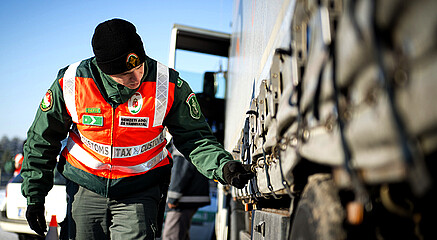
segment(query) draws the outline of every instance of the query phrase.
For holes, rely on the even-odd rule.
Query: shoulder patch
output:
[[[194,119],[200,119],[201,115],[201,113],[200,106],[198,102],[195,94],[193,93],[191,93],[186,100],[187,105],[188,104],[190,112],[190,116]]]
[[[182,87],[183,83],[183,81],[179,76],[177,82],[177,86],[178,88]]]
[[[46,93],[42,100],[40,105],[40,109],[45,112],[51,109],[53,105],[53,95],[51,90],[49,89]]]

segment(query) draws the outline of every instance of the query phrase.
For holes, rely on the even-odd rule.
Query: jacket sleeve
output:
[[[179,78],[179,83],[175,88],[174,101],[169,113],[164,121],[164,125],[166,125],[173,137],[175,146],[189,161],[195,165],[198,171],[208,178],[217,180],[225,184],[222,169],[226,162],[233,160],[232,155],[225,150],[221,144],[217,141],[204,117],[200,112],[200,108],[193,92],[186,82]]]
[[[66,138],[69,129],[72,122],[67,112],[64,101],[61,87],[58,80],[56,80],[49,89],[41,102],[36,114],[35,118],[27,133],[27,140],[24,146],[24,159],[21,172],[23,178],[22,189],[22,193],[27,199],[28,204],[31,205],[38,203],[44,203],[45,197],[53,185],[54,168],[57,162],[57,157],[61,149],[61,141]],[[63,76],[63,70],[58,73],[58,79]]]

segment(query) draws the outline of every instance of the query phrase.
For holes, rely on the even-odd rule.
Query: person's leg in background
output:
[[[162,240],[186,240],[190,239],[189,234],[189,230],[191,225],[191,221],[193,216],[196,212],[198,208],[191,208],[187,209],[183,209],[177,210],[167,211],[163,231],[163,236]]]

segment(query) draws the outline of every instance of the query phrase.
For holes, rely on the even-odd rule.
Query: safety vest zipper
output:
[[[111,109],[111,114],[112,122],[110,134],[110,158],[108,174],[109,176],[107,179],[106,191],[107,196],[109,194],[109,190],[111,183],[113,163],[112,164],[113,158],[113,151],[114,143],[113,145],[114,139],[114,134],[115,114],[115,110],[113,106]]]

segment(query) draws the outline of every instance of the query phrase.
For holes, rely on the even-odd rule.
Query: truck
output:
[[[437,108],[434,104],[437,91],[437,1],[429,0],[412,1],[402,0],[271,0],[267,1],[235,0],[234,4],[231,34],[180,25],[175,25],[172,31],[169,67],[175,67],[176,49],[228,58],[226,67],[211,71],[203,86],[216,86],[215,76],[222,74],[226,88],[221,106],[214,111],[215,104],[200,103],[202,110],[215,112],[215,117],[205,115],[217,134],[223,137],[224,148],[233,154],[234,159],[250,165],[255,177],[242,189],[219,184],[217,193],[218,205],[215,233],[217,239],[437,239],[433,218],[436,214]]]

